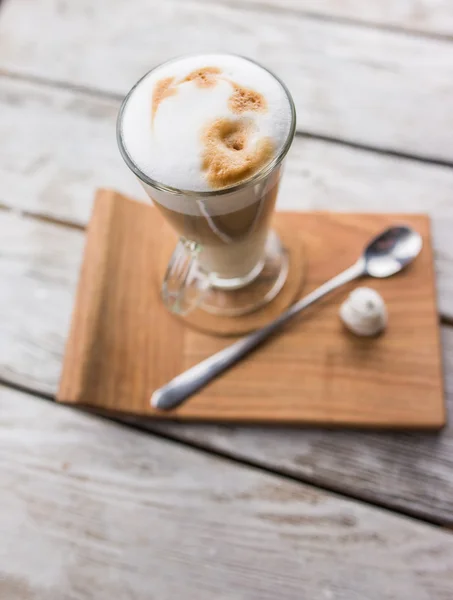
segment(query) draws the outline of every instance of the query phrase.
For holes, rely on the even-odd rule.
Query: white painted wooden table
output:
[[[324,0],[166,0],[3,0],[0,5],[0,596],[1,600],[169,599],[174,597],[205,599],[452,599],[453,587],[453,425],[438,435],[164,424],[131,420],[118,424],[53,403],[93,194],[97,186],[112,187],[139,197],[141,192],[119,158],[113,129],[121,97],[139,76],[164,58],[180,53],[210,50],[234,51],[255,58],[279,73],[293,91],[298,111],[298,134],[289,158],[279,208],[361,211],[429,212],[433,220],[447,398],[453,407],[453,4],[445,0]]]

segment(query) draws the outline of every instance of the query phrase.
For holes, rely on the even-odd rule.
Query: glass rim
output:
[[[238,54],[226,53],[215,53],[221,55],[227,55],[239,57],[255,64],[269,73],[282,86],[290,106],[291,120],[290,128],[286,139],[279,153],[263,168],[247,179],[234,185],[216,190],[204,190],[198,191],[182,189],[170,186],[153,179],[144,173],[131,158],[123,142],[122,127],[123,114],[128,101],[135,90],[146,77],[159,68],[186,57],[203,56],[197,53],[178,56],[163,62],[152,68],[138,80],[124,98],[118,113],[116,129],[117,141],[122,158],[134,174],[143,182],[157,190],[173,194],[197,197],[207,197],[218,196],[238,191],[248,186],[259,182],[272,172],[282,161],[288,152],[296,132],[296,111],[294,102],[289,90],[282,80],[274,73],[256,61]]]

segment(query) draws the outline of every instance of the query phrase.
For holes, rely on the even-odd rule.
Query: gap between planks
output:
[[[442,530],[453,533],[453,527],[446,525],[439,519],[435,519],[407,510],[396,508],[388,503],[375,501],[350,493],[345,492],[340,486],[328,486],[312,478],[308,478],[301,475],[295,476],[284,469],[279,470],[257,460],[238,456],[226,450],[221,450],[190,440],[184,440],[169,433],[153,430],[152,423],[149,427],[145,422],[141,422],[139,417],[127,416],[123,418],[88,409],[67,405],[71,410],[90,414],[102,420],[115,423],[120,426],[171,442],[181,447],[190,448],[211,456],[217,457],[228,461],[233,464],[245,466],[260,472],[276,476],[282,479],[314,488],[363,505],[381,509],[393,514],[433,526]],[[58,406],[62,406],[56,400],[53,394],[37,391],[30,387],[0,378],[0,386],[30,395],[40,400],[54,403]]]
[[[453,161],[441,159],[424,155],[413,154],[387,148],[382,148],[357,142],[343,138],[319,134],[302,129],[298,129],[295,134],[297,137],[320,141],[369,153],[413,161],[419,163],[445,167],[449,168],[453,168]],[[89,98],[118,102],[118,105],[123,101],[124,95],[97,89],[92,87],[30,74],[18,73],[0,68],[0,78],[3,78],[24,83],[31,84],[52,90],[59,90],[83,95]]]
[[[390,23],[385,24],[370,20],[368,21],[350,16],[323,13],[308,9],[277,4],[278,0],[267,2],[265,0],[248,2],[243,0],[217,0],[219,5],[247,10],[251,12],[263,12],[283,14],[296,17],[301,17],[311,21],[334,23],[341,25],[349,25],[360,28],[372,30],[376,30],[404,35],[405,36],[432,39],[453,42],[453,37],[451,34],[425,30],[399,25],[394,25]],[[203,2],[210,2],[210,0],[200,0]]]
[[[335,14],[329,14],[326,12],[318,12],[313,9],[294,6],[286,6],[282,3],[278,4],[279,0],[251,0],[247,1],[241,0],[217,0],[217,3],[221,6],[237,8],[252,13],[259,13],[266,12],[270,14],[283,14],[290,16],[298,17],[317,22],[335,23],[341,25],[347,25],[365,29],[374,30],[399,34],[404,36],[430,39],[453,42],[453,35],[447,33],[425,30],[414,27],[374,21],[372,17],[368,20],[347,15]],[[3,6],[3,1],[0,0],[0,11]],[[212,0],[199,0],[203,2],[209,2]]]

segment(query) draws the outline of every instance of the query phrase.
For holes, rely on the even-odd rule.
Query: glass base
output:
[[[212,314],[226,316],[238,316],[253,312],[273,300],[282,288],[288,276],[289,264],[288,257],[276,233],[271,231],[268,236],[265,249],[265,255],[262,261],[245,277],[240,280],[226,280],[218,279],[214,276],[210,278],[211,286],[205,293],[198,307]]]
[[[283,287],[288,275],[289,267],[289,258],[276,233],[270,231],[266,242],[264,258],[245,276],[241,278],[222,279],[213,274],[206,274],[199,267],[196,256],[191,256],[183,242],[179,242],[173,254],[165,276],[162,288],[162,297],[167,309],[183,317],[197,307],[213,315],[226,316],[240,316],[255,311],[273,300]]]

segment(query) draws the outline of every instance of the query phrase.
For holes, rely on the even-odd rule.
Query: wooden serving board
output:
[[[370,237],[386,226],[396,223],[409,223],[423,235],[424,250],[412,266],[394,278],[365,282],[383,295],[389,311],[389,326],[384,335],[376,338],[358,338],[345,331],[338,317],[338,307],[355,283],[337,292],[309,310],[283,332],[175,411],[165,414],[154,410],[149,402],[152,391],[179,373],[230,343],[232,338],[217,337],[192,329],[167,312],[160,299],[160,265],[168,259],[169,246],[175,243],[156,210],[112,192],[103,191],[98,194],[88,232],[85,254],[66,353],[58,400],[92,407],[99,410],[118,411],[161,418],[303,424],[345,425],[362,427],[439,428],[445,423],[440,347],[429,218],[421,215],[348,214],[318,213],[276,213],[276,227],[287,228],[303,238],[308,266],[304,292],[308,292],[352,263]]]

